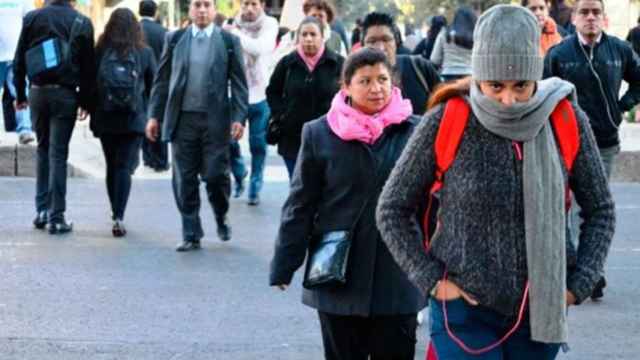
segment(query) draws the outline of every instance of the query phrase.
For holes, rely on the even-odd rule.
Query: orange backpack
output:
[[[425,247],[428,251],[430,244],[430,237],[436,227],[431,228],[431,224],[435,225],[435,215],[438,200],[435,195],[443,187],[445,174],[453,163],[455,159],[459,145],[462,139],[471,111],[469,104],[462,97],[455,97],[447,101],[442,119],[435,140],[435,157],[436,165],[435,180],[428,192],[428,205],[423,221],[423,229],[425,236]],[[554,131],[566,169],[571,174],[574,162],[578,152],[580,144],[579,131],[575,113],[569,100],[565,99],[558,103],[551,116],[551,120]],[[565,201],[567,212],[571,204],[570,192],[566,190],[566,197]]]

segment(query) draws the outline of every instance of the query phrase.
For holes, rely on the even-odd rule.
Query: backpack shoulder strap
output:
[[[436,180],[431,189],[432,194],[442,187],[445,174],[455,159],[459,145],[463,137],[470,113],[470,106],[460,97],[456,97],[447,101],[442,119],[436,136],[435,145],[436,175]]]
[[[579,130],[575,112],[571,104],[567,99],[563,99],[556,107],[551,116],[552,125],[558,142],[564,163],[569,173],[572,172],[574,162],[579,150],[580,145]]]
[[[417,63],[419,55],[409,55],[410,61],[414,71],[419,81],[423,87],[427,95],[431,92],[430,88],[427,82],[423,73],[419,67]]]

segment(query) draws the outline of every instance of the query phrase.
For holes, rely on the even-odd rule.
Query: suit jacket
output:
[[[140,23],[143,31],[144,39],[147,45],[152,49],[157,61],[161,56],[164,42],[167,30],[162,26],[156,22],[148,19],[142,19]]]
[[[239,39],[235,35],[227,34],[232,39],[233,49],[233,57],[229,56],[223,37],[221,29],[216,27],[209,38],[213,42],[214,60],[208,74],[202,74],[209,77],[208,86],[201,90],[207,92],[208,98],[208,119],[210,133],[217,137],[215,141],[225,147],[230,141],[231,122],[238,122],[244,125],[248,112],[248,90],[243,63],[243,57]],[[163,51],[155,77],[149,107],[149,115],[162,123],[162,141],[168,142],[173,140],[179,119],[188,75],[190,47],[192,39],[191,28],[187,28],[173,49],[170,45],[175,32],[168,33],[166,37]]]

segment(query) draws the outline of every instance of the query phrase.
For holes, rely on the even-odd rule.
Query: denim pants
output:
[[[451,339],[445,327],[442,302],[431,298],[429,307],[431,339],[439,360],[550,360],[555,359],[560,348],[560,344],[548,344],[532,341],[530,337],[530,330],[528,318],[528,311],[519,327],[503,344],[484,354],[478,355],[470,355]],[[496,342],[509,331],[515,322],[515,318],[505,316],[481,306],[473,306],[460,298],[446,302],[447,313],[449,326],[454,335],[463,341],[466,346],[475,349],[483,348]]]
[[[64,218],[64,213],[66,209],[67,163],[69,148],[69,143],[76,120],[78,104],[75,92],[67,88],[56,86],[48,86],[40,88],[32,87],[29,97],[37,140],[36,212],[49,211],[49,219],[51,223],[61,222]]]
[[[108,196],[110,201],[113,219],[123,220],[126,207],[129,198],[132,182],[132,176],[139,164],[139,155],[143,137],[142,135],[133,133],[128,134],[103,134],[100,139],[106,164],[106,183]]]
[[[11,97],[16,98],[16,89],[14,83],[14,78],[12,62],[0,62],[0,84],[5,84],[6,80],[7,87],[10,93]],[[16,111],[16,125],[17,123],[16,132],[19,134],[28,133],[32,133],[32,128],[31,115],[28,107],[24,110]]]
[[[253,198],[258,196],[263,186],[263,176],[267,151],[266,132],[270,111],[267,101],[264,100],[258,103],[249,105],[248,112],[249,141],[251,156],[251,170],[248,197]],[[232,172],[237,180],[243,173],[244,163],[240,151],[239,144],[232,144],[231,160]]]
[[[230,145],[230,160],[231,172],[236,182],[237,183],[241,182],[244,178],[247,172],[245,163],[241,153],[241,149],[239,144],[237,141],[233,141]]]
[[[291,181],[295,167],[297,158],[293,158],[283,157],[283,160],[287,169],[289,177],[290,182]]]

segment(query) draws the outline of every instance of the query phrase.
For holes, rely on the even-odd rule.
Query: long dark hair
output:
[[[145,46],[141,28],[134,14],[131,10],[124,8],[117,8],[111,15],[105,27],[104,31],[99,38],[96,47],[100,51],[104,51],[108,49],[114,50],[120,57],[124,57],[133,51],[142,49]]]
[[[426,42],[425,48],[423,53],[425,58],[429,59],[433,50],[434,45],[437,37],[443,28],[447,26],[447,18],[441,15],[433,17],[430,22],[430,26],[425,40]]]
[[[473,48],[473,32],[477,19],[477,17],[473,9],[462,5],[455,13],[453,21],[451,25],[447,30],[446,37],[447,42],[451,44],[452,40],[456,45],[469,49]]]

